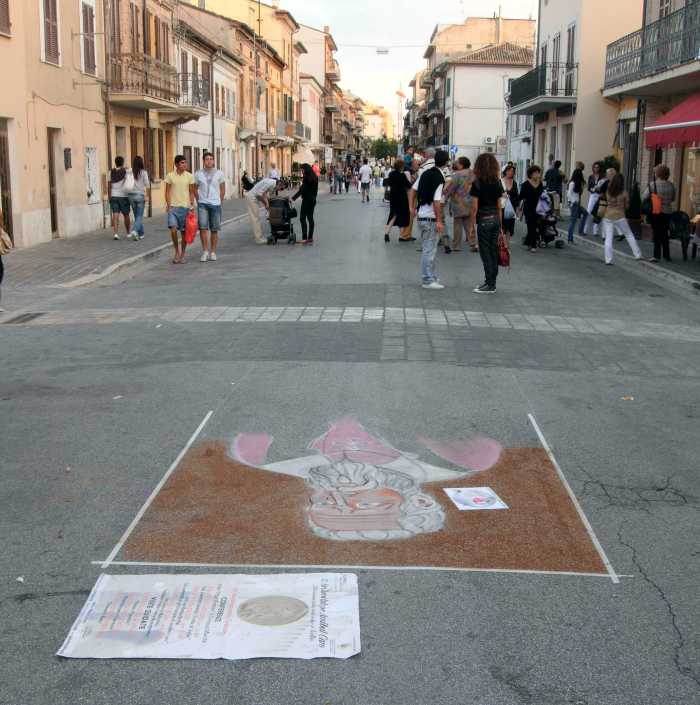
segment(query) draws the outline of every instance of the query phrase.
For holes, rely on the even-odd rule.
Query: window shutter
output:
[[[188,72],[188,55],[186,51],[182,50],[181,53],[180,67],[181,69],[181,92],[186,95],[188,90],[188,83],[189,79]]]
[[[162,41],[161,52],[161,59],[164,63],[169,64],[169,54],[170,56],[169,47],[169,26],[164,22],[161,23],[163,37]]]
[[[211,98],[210,70],[210,66],[209,62],[202,62],[202,97],[207,99]]]
[[[146,10],[145,15],[145,36],[144,40],[145,46],[145,54],[150,56],[152,55],[151,44],[151,15],[150,11]]]
[[[159,168],[158,175],[160,179],[164,179],[166,172],[166,160],[165,137],[163,129],[158,129],[159,158]]]
[[[0,32],[9,34],[11,31],[10,13],[9,6],[9,0],[0,0]]]
[[[45,59],[50,62],[58,64],[60,59],[59,48],[58,26],[57,13],[57,0],[44,0],[44,31],[45,53]]]
[[[84,2],[82,6],[83,14],[83,45],[84,67],[85,72],[94,75],[96,71],[95,40],[94,11],[93,7]]]
[[[160,60],[161,53],[161,49],[160,45],[161,41],[160,20],[157,16],[154,19],[154,33],[155,47],[154,56],[156,60]]]
[[[215,84],[215,114],[219,115],[219,108],[220,110],[219,101],[219,88],[218,84]]]

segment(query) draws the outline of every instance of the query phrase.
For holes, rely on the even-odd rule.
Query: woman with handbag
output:
[[[587,188],[589,192],[589,197],[587,206],[587,210],[590,217],[584,225],[590,220],[592,223],[592,234],[598,237],[600,218],[596,223],[596,211],[597,203],[607,190],[608,181],[603,172],[601,162],[595,161],[592,166],[592,173],[588,179]],[[584,226],[582,235],[589,234]]]
[[[611,168],[607,174],[609,180],[606,195],[599,201],[598,210],[598,215],[601,219],[602,231],[605,242],[604,249],[604,260],[606,265],[613,265],[613,236],[616,229],[620,231],[626,238],[635,259],[640,260],[642,255],[633,233],[626,218],[626,211],[629,205],[628,195],[624,188],[624,177]]]
[[[654,177],[645,190],[643,196],[643,208],[652,227],[654,248],[653,255],[649,261],[658,262],[662,255],[667,262],[671,262],[669,243],[669,221],[676,195],[674,183],[669,182],[670,170],[664,163],[654,167]]]
[[[583,172],[584,166],[583,162],[577,161],[569,182],[567,193],[567,198],[570,210],[570,219],[568,229],[568,242],[574,244],[574,230],[579,219],[583,214],[583,220],[579,228],[579,234],[583,234],[587,214],[586,210],[582,207],[581,200],[586,182]]]
[[[499,254],[498,249],[499,239],[503,237],[503,211],[501,207],[501,198],[505,192],[500,180],[500,167],[492,153],[483,153],[477,158],[474,168],[474,180],[470,192],[472,199],[472,226],[476,225],[479,248],[485,275],[484,283],[472,291],[479,294],[495,294],[499,263]]]
[[[318,191],[318,178],[311,166],[307,162],[302,165],[303,178],[299,189],[292,199],[295,200],[301,196],[302,202],[300,213],[300,220],[302,232],[301,245],[313,245],[314,241],[314,227],[315,229],[314,214]]]
[[[502,172],[502,185],[504,189],[504,194],[502,197],[503,219],[503,233],[508,236],[508,244],[514,233],[516,217],[516,212],[520,198],[518,186],[515,180],[515,166],[509,163]]]
[[[527,180],[521,185],[519,197],[520,197],[520,206],[519,211],[522,216],[524,214],[527,227],[527,235],[524,241],[524,245],[528,248],[531,253],[536,253],[539,236],[539,221],[537,209],[541,197],[544,191],[544,187],[541,181],[541,170],[539,166],[535,165],[531,165],[527,170]]]

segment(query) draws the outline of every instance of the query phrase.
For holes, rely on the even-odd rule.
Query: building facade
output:
[[[651,179],[653,167],[661,163],[667,164],[671,171],[671,179],[677,186],[677,207],[692,216],[700,213],[700,2],[696,0],[637,0],[641,16],[639,26],[633,31],[612,41],[607,47],[603,95],[616,110],[617,127],[616,145],[627,183],[639,182],[642,188]]]
[[[1,202],[6,227],[17,247],[24,247],[102,227],[104,222],[104,175],[109,164],[105,125],[105,104],[102,88],[105,78],[104,43],[101,31],[103,20],[101,0],[27,2],[23,0],[13,0],[0,4],[0,61],[3,67],[3,89],[0,93],[0,184]]]

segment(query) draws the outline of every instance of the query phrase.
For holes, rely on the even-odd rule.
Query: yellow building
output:
[[[42,2],[10,2],[8,15],[0,12],[0,63],[3,77],[0,95],[0,186],[6,226],[18,248],[102,227],[104,185],[101,176],[107,169],[104,102],[101,89],[104,78],[104,48],[100,30],[102,26],[101,0],[83,0],[82,4],[57,0]],[[0,10],[8,8],[0,2]]]

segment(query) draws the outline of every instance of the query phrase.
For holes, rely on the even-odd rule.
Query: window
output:
[[[660,0],[659,9],[659,18],[665,17],[673,12],[673,0]]]
[[[220,113],[219,89],[219,84],[215,82],[215,114],[219,115]]]
[[[208,100],[211,96],[211,89],[210,78],[211,74],[210,63],[203,61],[201,73],[202,77],[202,98],[206,99]]]
[[[445,89],[445,97],[450,97],[451,91],[451,79],[449,76],[446,80]]]
[[[158,176],[161,180],[165,178],[166,168],[166,159],[165,140],[164,129],[157,129],[158,137],[158,152],[159,156],[158,167]]]
[[[132,2],[130,6],[130,29],[131,51],[134,55],[142,52],[141,37],[141,33],[142,29],[141,24],[141,11],[138,5]]]
[[[193,157],[194,161],[192,165],[191,171],[195,172],[194,171],[200,168],[201,164],[201,148],[195,147],[193,151]]]
[[[82,48],[83,52],[83,69],[87,74],[96,75],[95,35],[95,10],[93,6],[87,2],[82,2],[82,22],[83,44]]]
[[[10,13],[9,4],[9,0],[0,0],[0,33],[10,34],[11,30]]]
[[[180,65],[181,69],[181,92],[185,95],[187,95],[189,78],[188,71],[189,59],[188,55],[186,51],[182,50],[181,53]]]
[[[568,65],[571,66],[575,63],[575,51],[576,29],[575,25],[571,25],[567,31],[567,56],[566,60]]]
[[[58,0],[43,0],[43,11],[44,55],[45,61],[55,64],[59,64],[60,56],[58,18]]]
[[[547,58],[548,54],[547,49],[547,44],[545,43],[541,46],[540,51],[540,64],[544,66],[547,62]]]

